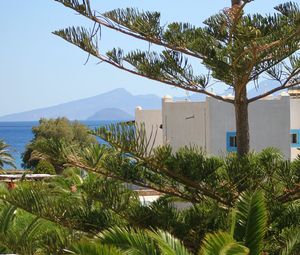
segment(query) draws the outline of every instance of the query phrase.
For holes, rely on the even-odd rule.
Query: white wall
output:
[[[291,98],[290,102],[291,108],[291,129],[300,129],[300,98]],[[291,148],[291,158],[294,159],[295,159],[300,152],[297,148]]]
[[[186,101],[172,102],[163,102],[162,108],[163,128],[163,138],[165,144],[170,144],[173,149],[177,151],[180,147],[187,146],[191,146],[195,145],[204,149],[206,148],[206,138],[205,115],[205,102],[192,102]]]
[[[139,196],[139,199],[142,205],[146,206],[149,205],[160,198],[160,195],[156,195],[152,196],[149,195],[145,196]]]
[[[250,144],[250,150],[259,151],[267,147],[274,147],[280,149],[284,154],[286,158],[290,158],[290,101],[288,96],[275,99],[265,99],[254,102],[249,105],[249,122]],[[208,148],[210,153],[221,155],[226,152],[226,132],[236,131],[234,107],[230,104],[212,98],[208,98],[208,108],[207,112],[209,117],[208,121],[209,125],[208,128],[209,146]]]
[[[207,127],[208,133],[207,131],[208,138],[207,136],[208,144],[208,153],[215,155],[223,155],[227,153],[226,146],[226,133],[235,131],[235,121],[234,108],[232,104],[227,103],[208,97],[207,100]]]
[[[180,147],[186,145],[195,145],[204,149],[210,154],[219,155],[223,155],[227,153],[226,142],[226,133],[236,131],[234,108],[232,104],[227,103],[208,97],[206,102],[190,102],[186,101],[178,102],[174,102],[170,100],[163,102],[162,110],[163,118],[163,132],[164,142],[170,144],[175,151]],[[252,150],[259,151],[267,147],[275,147],[280,149],[284,154],[286,158],[290,158],[291,149],[290,148],[290,101],[288,96],[272,100],[266,99],[257,101],[249,105],[250,146]]]
[[[162,101],[162,111],[158,110],[136,110],[136,123],[146,122],[146,130],[150,130],[154,127],[158,127],[162,122],[163,126],[163,130],[159,129],[156,145],[166,144],[170,144],[174,150],[186,145],[189,146],[195,146],[205,149],[209,154],[218,155],[223,155],[227,153],[226,142],[226,133],[236,131],[234,108],[232,104],[227,103],[208,97],[206,102],[193,102],[185,101],[173,102],[172,97],[165,97]],[[300,128],[300,114],[298,114],[300,107],[300,99],[293,101],[290,106],[290,96],[283,96],[278,98],[269,98],[260,100],[250,104],[249,109],[250,145],[251,150],[260,151],[267,147],[274,147],[280,149],[287,159],[291,157],[290,134],[291,124],[292,122],[292,128]],[[291,113],[294,120],[291,122]]]
[[[140,126],[143,122],[145,126],[146,135],[148,140],[150,139],[151,145],[154,140],[154,148],[158,146],[163,144],[163,139],[162,130],[160,127],[162,123],[162,114],[161,110],[143,110],[139,107],[137,107],[135,111],[135,121],[138,126]],[[152,132],[152,137],[151,135]],[[156,137],[155,135],[156,132]]]
[[[284,154],[287,159],[289,159],[291,155],[290,134],[290,96],[284,96],[277,99],[270,100],[266,99],[257,101],[251,104],[249,108],[250,137],[250,144],[251,148],[257,151],[260,151],[266,147],[274,147],[280,149]]]

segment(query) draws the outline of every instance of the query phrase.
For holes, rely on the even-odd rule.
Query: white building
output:
[[[205,102],[175,101],[169,96],[165,96],[162,100],[162,110],[144,110],[139,107],[136,108],[135,116],[135,120],[138,125],[144,122],[147,136],[156,129],[157,131],[155,146],[166,144],[170,144],[174,150],[186,145],[196,146],[204,149],[208,154],[215,155],[223,155],[229,152],[236,151],[236,141],[234,105],[209,97],[207,97]],[[296,148],[300,148],[300,97],[292,96],[284,92],[278,97],[270,96],[252,103],[249,106],[250,144],[251,150],[260,151],[267,147],[274,147],[280,149],[286,158],[294,159],[300,151]]]

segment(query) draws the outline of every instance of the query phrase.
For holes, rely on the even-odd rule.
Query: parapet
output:
[[[173,102],[173,97],[169,95],[165,95],[162,99],[163,102]]]

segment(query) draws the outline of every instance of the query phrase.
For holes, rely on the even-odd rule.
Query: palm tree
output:
[[[0,206],[1,209],[0,214],[0,252],[8,253],[13,252],[19,254],[33,255],[34,254],[62,254],[58,252],[62,250],[69,245],[68,244],[72,242],[72,238],[71,231],[63,228],[62,227],[51,222],[37,217],[30,214],[25,211],[8,204],[1,203]]]
[[[10,154],[8,149],[9,145],[8,145],[3,141],[5,140],[0,139],[0,169],[3,169],[5,165],[7,165],[15,168],[16,167],[14,163],[14,159],[11,154]]]
[[[264,196],[262,192],[256,192],[252,194],[248,193],[242,194],[235,208],[232,210],[231,217],[232,222],[230,231],[227,232],[221,231],[211,234],[207,234],[201,246],[199,255],[216,255],[220,254],[243,255],[258,255],[262,253],[264,246],[264,239],[267,228],[267,208],[264,200]],[[182,242],[166,232],[160,230],[156,231],[129,229],[114,227],[101,233],[99,243],[115,247],[127,254],[146,254],[161,255],[165,254],[172,255],[193,255],[187,248],[183,246]],[[299,245],[300,240],[297,241]]]
[[[267,204],[261,191],[243,193],[237,201],[236,206],[230,209],[223,209],[230,217],[224,221],[231,223],[224,225],[216,224],[216,227],[209,229],[201,221],[207,221],[204,211],[208,210],[207,206],[201,211],[196,205],[182,212],[176,212],[162,204],[155,206],[145,206],[139,205],[133,191],[128,191],[114,180],[110,179],[105,180],[96,175],[92,175],[82,179],[71,171],[67,171],[64,177],[59,177],[54,180],[32,183],[20,182],[16,189],[9,191],[3,188],[0,192],[0,252],[1,246],[19,254],[46,254],[38,251],[45,250],[51,250],[50,254],[86,254],[93,255],[108,254],[112,255],[127,254],[156,254],[187,255],[198,254],[199,247],[191,247],[182,234],[176,231],[176,227],[188,235],[199,241],[201,254],[238,254],[259,255],[263,251],[270,254],[294,255],[299,254],[300,232],[295,221],[292,226],[282,225],[276,238],[270,241],[270,231],[274,231],[274,227],[279,226],[279,221],[273,222],[272,213],[267,211]],[[193,227],[197,223],[206,233],[205,237],[198,238],[198,234]],[[281,213],[287,220],[293,216],[282,209]],[[207,212],[214,221],[219,220],[217,215]],[[295,216],[298,217],[297,204],[294,203]],[[174,222],[164,225],[160,223],[165,220]],[[75,192],[70,187],[75,184],[78,188]],[[273,251],[269,252],[269,245],[273,246]],[[187,216],[194,213],[197,218]],[[269,219],[269,225],[267,225],[267,214]],[[164,214],[169,216],[163,219]],[[62,253],[56,253],[59,249]],[[160,222],[158,218],[162,218]]]

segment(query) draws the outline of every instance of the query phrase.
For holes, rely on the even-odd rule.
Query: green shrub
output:
[[[45,160],[40,160],[35,169],[34,173],[41,174],[50,174],[55,175],[56,173],[54,166],[49,162]]]
[[[57,173],[61,173],[63,171],[65,162],[62,151],[64,146],[74,146],[78,147],[82,149],[88,146],[92,143],[98,143],[95,137],[89,133],[89,128],[82,124],[77,121],[70,121],[66,118],[57,118],[55,119],[40,119],[39,125],[32,128],[32,131],[34,138],[28,143],[22,156],[23,162],[22,167],[28,169],[34,169],[37,165],[40,159],[35,156],[35,154],[41,155],[49,161],[55,168]]]

